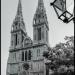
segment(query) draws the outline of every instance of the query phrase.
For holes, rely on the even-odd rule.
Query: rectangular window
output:
[[[38,28],[38,40],[41,40],[41,28]]]

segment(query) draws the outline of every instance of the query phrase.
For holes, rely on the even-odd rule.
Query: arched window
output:
[[[28,56],[28,60],[31,60],[31,51],[29,50]]]
[[[22,61],[24,61],[24,52],[22,52]]]
[[[41,28],[38,28],[38,40],[41,40]]]
[[[17,33],[15,36],[15,45],[17,45]]]
[[[25,51],[25,61],[27,61],[27,51]]]

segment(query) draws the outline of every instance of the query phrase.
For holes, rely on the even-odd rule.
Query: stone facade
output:
[[[22,8],[21,4],[21,0],[19,0],[18,6],[17,13],[13,22],[11,32],[11,43],[9,51],[9,55],[7,64],[7,68],[6,75],[46,75],[46,72],[45,59],[43,56],[43,51],[47,51],[49,49],[48,36],[49,27],[48,25],[46,13],[44,6],[43,0],[38,0],[38,6],[35,14],[33,20],[33,40],[31,40],[31,39],[27,34],[24,21],[23,22]],[[29,63],[29,69],[27,70],[24,69],[23,64],[25,63]]]

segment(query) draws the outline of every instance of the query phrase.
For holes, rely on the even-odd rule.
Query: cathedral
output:
[[[33,40],[31,40],[31,39],[28,35],[26,31],[26,27],[24,26],[26,26],[23,19],[22,8],[21,0],[19,0],[17,11],[15,18],[11,27],[11,43],[9,51],[9,55],[7,63],[6,75],[28,75],[26,74],[31,75],[46,75],[46,71],[45,58],[43,56],[43,52],[49,50],[50,47],[49,46],[48,33],[49,35],[49,27],[47,19],[46,11],[45,9],[43,0],[38,0],[38,5],[35,13],[33,19]],[[29,64],[29,69],[27,70],[24,69],[24,64],[27,63]]]

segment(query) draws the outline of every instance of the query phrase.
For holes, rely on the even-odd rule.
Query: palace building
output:
[[[13,22],[11,29],[11,43],[9,51],[9,55],[7,63],[7,66],[6,75],[27,75],[28,72],[28,75],[46,75],[46,71],[45,58],[43,56],[43,52],[48,50],[50,48],[49,46],[49,42],[48,38],[49,28],[47,18],[46,11],[45,9],[43,0],[38,0],[38,6],[34,15],[33,20],[33,40],[31,40],[31,39],[28,35],[26,31],[26,27],[24,26],[26,26],[23,19],[22,8],[21,0],[19,0],[18,6],[17,13]],[[29,69],[27,70],[25,70],[24,65],[26,63],[30,64],[29,65]]]

